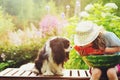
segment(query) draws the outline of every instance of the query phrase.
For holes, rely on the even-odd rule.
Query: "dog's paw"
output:
[[[46,72],[44,73],[42,74],[44,75],[55,75],[51,72]]]
[[[34,68],[33,70],[32,68],[32,72],[36,74],[39,74],[39,71],[38,70]]]
[[[56,73],[56,75],[63,76],[63,73],[60,71]]]

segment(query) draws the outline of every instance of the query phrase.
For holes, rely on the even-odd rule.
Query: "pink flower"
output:
[[[56,33],[58,31],[60,22],[56,16],[48,15],[47,15],[41,20],[40,25],[40,27],[42,31],[43,35],[44,33],[48,33],[48,34],[52,32],[53,30],[57,30]]]

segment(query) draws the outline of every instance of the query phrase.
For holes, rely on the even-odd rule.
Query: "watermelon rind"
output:
[[[118,64],[120,64],[120,52],[113,54],[111,54],[107,55],[109,54],[99,55],[93,55],[83,56],[82,58],[85,63],[89,66],[94,67],[113,67],[117,65]]]

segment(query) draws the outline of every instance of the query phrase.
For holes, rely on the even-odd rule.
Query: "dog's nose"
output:
[[[74,47],[70,46],[70,50]]]

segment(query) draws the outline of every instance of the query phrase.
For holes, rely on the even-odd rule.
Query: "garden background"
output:
[[[86,20],[90,20],[96,23],[100,26],[103,26],[105,29],[114,32],[120,39],[120,0],[0,0],[0,70],[2,70],[8,67],[18,67],[24,64],[29,62],[33,62],[36,57],[39,50],[43,46],[47,39],[53,36],[61,36],[69,38],[71,42],[71,45],[74,46],[73,38],[75,33],[75,28],[78,22]],[[70,52],[70,59],[65,63],[64,67],[68,69],[87,69],[88,67],[83,61],[79,55],[78,55],[74,49]]]

